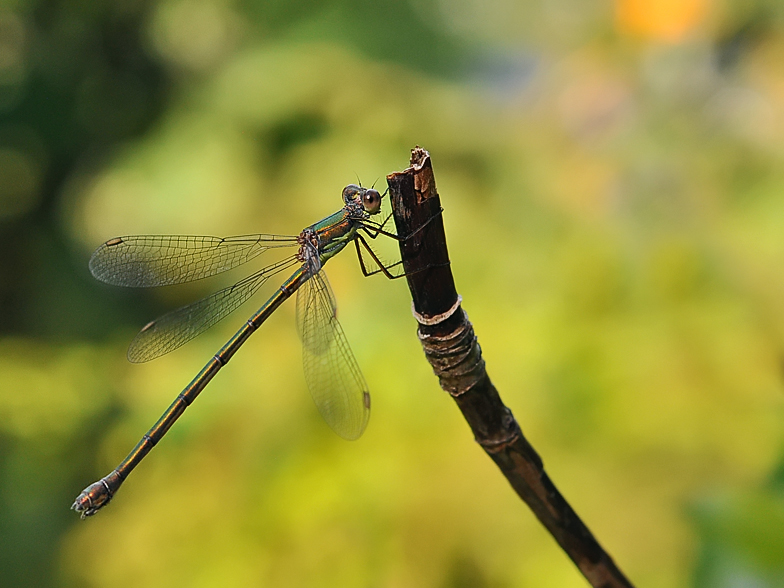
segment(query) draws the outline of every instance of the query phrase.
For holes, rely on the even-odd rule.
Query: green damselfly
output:
[[[94,514],[109,502],[130,473],[151,450],[216,374],[260,325],[293,293],[297,292],[296,321],[303,348],[303,365],[308,388],[321,415],[337,434],[347,439],[357,439],[364,431],[370,415],[370,397],[367,385],[336,316],[337,305],[323,269],[325,263],[353,241],[364,275],[381,273],[393,279],[403,275],[401,262],[384,265],[365,239],[383,235],[399,239],[385,228],[389,215],[380,223],[370,218],[380,213],[383,196],[377,190],[351,184],[343,189],[344,208],[305,229],[297,236],[259,234],[224,238],[201,236],[130,236],[111,239],[97,249],[90,260],[90,270],[97,279],[117,286],[148,287],[185,283],[227,271],[271,249],[296,248],[296,252],[197,302],[173,311],[146,325],[131,343],[127,356],[133,362],[148,361],[178,348],[223,318],[249,298],[271,277],[286,270],[296,268],[280,287],[210,360],[187,386],[121,463],[108,475],[84,489],[71,506],[84,518]]]

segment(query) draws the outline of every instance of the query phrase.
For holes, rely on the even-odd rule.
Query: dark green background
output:
[[[346,444],[322,423],[305,390],[291,304],[280,310],[223,371],[105,510],[86,522],[67,509],[79,490],[113,468],[200,367],[253,309],[253,303],[185,348],[145,366],[127,364],[123,349],[144,322],[237,277],[158,291],[126,291],[97,284],[86,269],[91,250],[111,236],[139,233],[226,234],[296,232],[340,207],[340,189],[358,177],[367,185],[407,165],[409,149],[419,143],[432,153],[457,285],[479,337],[491,376],[563,493],[637,586],[784,587],[784,86],[784,13],[779,2],[703,2],[676,36],[661,33],[645,9],[629,24],[632,2],[325,1],[263,2],[221,0],[5,2],[0,13],[0,586],[251,586],[430,587],[585,586],[584,581],[477,446],[421,356],[405,284],[363,278],[348,252],[327,267],[341,307],[340,318],[373,393],[373,416],[362,440]]]

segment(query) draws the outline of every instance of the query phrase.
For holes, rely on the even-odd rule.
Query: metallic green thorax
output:
[[[303,230],[302,237],[310,232],[315,233],[318,244],[320,266],[339,252],[349,243],[356,238],[357,231],[360,226],[360,221],[367,219],[369,215],[363,209],[360,203],[353,201],[348,201],[345,207]]]

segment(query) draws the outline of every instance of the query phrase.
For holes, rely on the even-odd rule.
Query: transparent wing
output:
[[[306,382],[317,408],[330,427],[343,438],[353,440],[361,436],[368,422],[370,413],[370,397],[367,385],[336,316],[335,300],[325,274],[320,270],[299,289],[297,297],[297,326],[303,345],[303,363]]]
[[[277,235],[258,234],[223,238],[208,236],[150,235],[118,237],[107,241],[94,252],[88,265],[94,277],[111,285],[134,287],[150,287],[183,283],[215,275],[233,268],[259,255],[270,248],[297,246],[296,237]]]
[[[303,346],[316,355],[324,353],[332,343],[334,334],[330,329],[322,328],[318,336],[306,336],[305,322],[314,320],[314,318],[320,319],[322,323],[326,322],[325,316],[329,315],[337,317],[337,303],[325,274],[320,272],[324,286],[320,293],[321,298],[315,299],[317,286],[315,280],[311,279],[298,291],[296,309],[296,321],[297,331]],[[316,304],[324,304],[322,315],[317,317],[312,316]]]
[[[149,361],[176,349],[208,329],[229,314],[247,300],[272,276],[287,268],[299,263],[294,255],[275,264],[266,267],[234,284],[196,302],[172,311],[149,323],[139,332],[131,343],[128,350],[128,359],[132,362],[137,363]]]

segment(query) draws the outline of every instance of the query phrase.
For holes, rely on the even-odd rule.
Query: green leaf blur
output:
[[[456,282],[479,338],[491,377],[563,493],[633,583],[648,587],[784,587],[784,67],[784,5],[770,0],[726,1],[517,2],[512,0],[305,1],[200,0],[77,2],[7,0],[0,10],[0,586],[225,587],[579,587],[587,584],[476,444],[421,355],[405,283],[363,278],[349,249],[327,265],[343,325],[372,391],[374,412],[363,438],[351,444],[339,439],[321,420],[305,389],[292,303],[276,313],[217,377],[103,511],[86,522],[67,509],[80,489],[112,469],[265,294],[186,347],[146,365],[128,365],[124,349],[145,322],[243,275],[151,291],[127,291],[96,283],[86,268],[91,250],[110,237],[127,234],[294,233],[339,208],[342,186],[360,179],[366,186],[407,165],[409,149],[419,143],[432,154]]]

